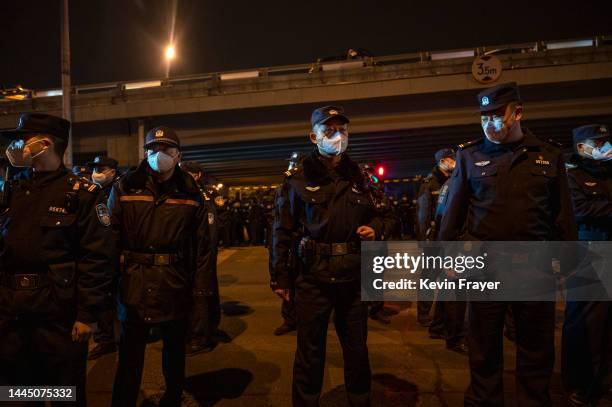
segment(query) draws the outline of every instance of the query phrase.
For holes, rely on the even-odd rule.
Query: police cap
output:
[[[180,141],[178,136],[174,130],[168,127],[164,126],[159,126],[150,130],[147,134],[145,139],[145,143],[144,147],[147,148],[152,144],[159,143],[166,144],[173,147],[180,148]]]
[[[25,113],[20,116],[18,120],[17,127],[14,129],[0,131],[2,136],[11,140],[20,139],[25,139],[34,134],[41,134],[50,135],[66,141],[69,140],[70,122],[62,118],[46,114],[38,113]]]
[[[586,125],[575,128],[572,130],[573,136],[573,141],[574,145],[581,143],[588,139],[594,139],[606,137],[610,136],[608,128],[604,125],[598,124],[589,124],[591,125]]]
[[[521,100],[517,83],[515,82],[511,82],[502,84],[482,90],[478,95],[478,100],[480,111],[483,112],[495,110],[512,102],[520,102]]]

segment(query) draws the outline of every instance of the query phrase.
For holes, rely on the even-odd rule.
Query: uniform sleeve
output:
[[[431,226],[433,206],[432,196],[428,182],[423,182],[420,187],[417,198],[416,207],[416,235],[418,240],[422,241],[434,238],[428,234],[428,230],[430,230]]]
[[[389,207],[382,207],[380,206],[373,209],[372,218],[368,224],[375,232],[375,240],[386,240],[393,235],[398,225],[398,220]]]
[[[113,267],[117,257],[117,253],[113,244],[107,205],[99,202],[99,198],[96,193],[82,192],[80,198],[78,222],[79,242],[77,265],[77,321],[85,323],[92,323],[96,321],[98,312],[107,307],[113,279]]]
[[[557,239],[565,241],[573,241],[577,240],[577,228],[572,203],[565,163],[560,152],[557,162],[557,172],[559,175],[557,178],[558,186],[557,184],[559,208],[555,223],[558,231]]]
[[[214,213],[210,211],[210,206],[202,203],[198,209],[197,222],[198,220],[195,243],[196,247],[196,253],[194,277],[194,297],[210,296],[214,295],[214,287],[213,250],[213,233],[210,228],[215,221]]]
[[[451,179],[446,200],[446,208],[440,223],[439,240],[444,241],[450,241],[457,240],[460,236],[462,232],[467,218],[469,201],[469,183],[465,161],[465,150],[459,150],[456,156],[456,166]]]
[[[272,228],[273,235],[272,240],[272,253],[271,278],[277,280],[270,282],[278,288],[293,288],[293,281],[289,258],[290,252],[294,243],[294,235],[298,229],[298,222],[296,219],[296,195],[288,180],[285,180],[276,193],[274,220]]]
[[[603,219],[608,220],[612,219],[612,201],[608,199],[602,200],[589,199],[589,198],[577,179],[575,174],[570,174],[568,174],[568,179],[576,221],[581,222],[588,220]]]

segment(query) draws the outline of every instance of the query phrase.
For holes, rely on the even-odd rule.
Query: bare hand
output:
[[[375,239],[375,232],[371,227],[367,226],[359,226],[356,232],[362,240],[366,240],[371,241]]]
[[[82,343],[88,341],[92,333],[92,329],[89,325],[76,321],[73,326],[72,333],[72,338],[73,342],[78,342]]]
[[[290,291],[289,289],[285,289],[279,288],[280,289],[275,289],[274,292],[277,295],[285,301],[290,301]]]

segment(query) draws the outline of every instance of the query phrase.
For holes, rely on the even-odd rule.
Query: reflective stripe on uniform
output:
[[[184,205],[199,206],[199,204],[197,201],[186,199],[168,199],[165,201],[167,204]]]
[[[121,196],[120,198],[120,202],[129,202],[138,201],[149,202],[153,202],[154,200],[153,196],[147,195],[127,195],[125,196]]]

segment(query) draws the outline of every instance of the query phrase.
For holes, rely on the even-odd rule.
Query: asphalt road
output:
[[[278,338],[271,333],[281,323],[279,299],[268,288],[267,251],[262,247],[247,247],[222,250],[219,257],[219,274],[223,312],[221,328],[234,339],[229,343],[220,345],[212,352],[191,357],[187,361],[188,391],[183,406],[290,406],[292,368],[296,337],[294,333]],[[447,351],[443,341],[429,339],[426,329],[417,326],[414,307],[405,307],[388,326],[370,320],[369,347],[373,376],[373,406],[461,406],[469,378],[467,357]],[[327,360],[321,406],[346,406],[344,387],[341,349],[331,324],[328,334]],[[109,406],[117,354],[110,354],[88,364],[88,390],[89,406]],[[148,344],[141,396],[144,406],[154,406],[164,387],[161,365],[161,342]],[[505,341],[505,389],[507,405],[514,405],[514,346],[510,341]],[[556,406],[565,406],[561,390],[559,351],[560,351],[561,308],[558,313],[557,342],[557,360],[552,381],[553,398]]]

